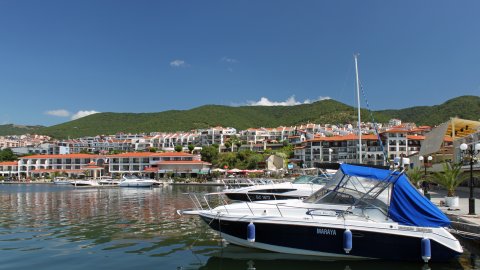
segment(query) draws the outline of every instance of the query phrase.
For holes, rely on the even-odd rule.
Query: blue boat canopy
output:
[[[362,177],[376,180],[389,182],[393,184],[392,193],[388,214],[391,219],[403,225],[426,227],[442,227],[449,226],[451,222],[445,214],[440,210],[429,200],[421,194],[416,189],[409,181],[404,173],[399,176],[398,172],[393,173],[389,170],[348,164],[341,164],[340,169],[346,175]]]

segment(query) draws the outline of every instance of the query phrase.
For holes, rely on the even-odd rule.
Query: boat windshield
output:
[[[304,201],[308,203],[329,204],[336,204],[349,205],[361,208],[373,207],[382,210],[382,212],[387,213],[391,191],[391,183],[384,181],[380,181],[373,179],[357,176],[345,175],[340,169],[335,175],[324,187],[313,194]]]
[[[314,179],[314,176],[307,175],[303,175],[301,176],[300,176],[293,181],[291,182],[294,184],[306,184],[310,183],[311,180]]]

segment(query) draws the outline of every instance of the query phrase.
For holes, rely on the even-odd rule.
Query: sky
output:
[[[73,1],[57,0],[0,0],[0,124],[45,125],[50,126],[98,112],[158,112],[168,110],[185,110],[208,104],[235,106],[262,105],[292,105],[330,98],[351,105],[355,105],[355,83],[354,54],[359,53],[359,75],[370,110],[399,109],[415,106],[436,105],[461,95],[480,95],[480,1],[406,0],[402,1],[358,0],[333,1],[309,0],[294,1],[272,0],[213,1],[185,0],[160,1],[82,0]],[[367,105],[362,97],[362,108]]]

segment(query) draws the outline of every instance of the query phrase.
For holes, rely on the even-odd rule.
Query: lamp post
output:
[[[433,157],[431,156],[427,156],[429,157],[425,158],[422,156],[420,156],[419,159],[419,161],[423,162],[425,172],[424,175],[424,181],[422,187],[423,185],[424,196],[428,198],[430,198],[430,194],[428,193],[428,189],[427,174],[427,164],[429,164],[433,159]]]
[[[465,158],[469,159],[470,169],[470,180],[469,187],[470,191],[469,200],[469,215],[475,215],[475,201],[473,193],[474,186],[473,171],[473,166],[476,155],[480,153],[480,143],[467,145],[466,143],[461,143],[460,148],[463,158],[461,159]]]

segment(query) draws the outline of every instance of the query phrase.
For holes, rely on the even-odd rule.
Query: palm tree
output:
[[[461,163],[453,164],[446,162],[443,165],[443,172],[433,172],[432,181],[444,187],[447,191],[447,197],[454,197],[456,188],[467,178],[458,178],[461,173]]]
[[[415,167],[413,170],[409,170],[407,171],[407,175],[410,181],[416,188],[420,188],[420,183],[424,175],[422,171],[419,167]]]

